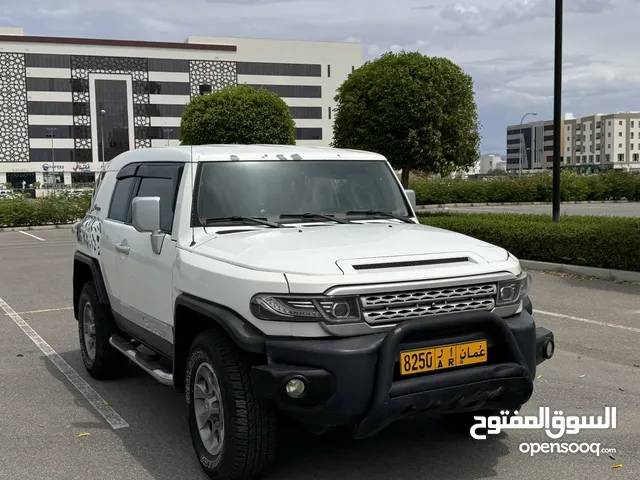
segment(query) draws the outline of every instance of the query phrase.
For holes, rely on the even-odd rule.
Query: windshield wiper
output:
[[[282,214],[278,217],[281,218],[315,218],[333,221],[337,223],[345,224],[352,223],[346,220],[339,219],[329,215],[325,215],[316,213],[291,213],[289,214]]]
[[[414,223],[410,218],[398,215],[393,214],[388,212],[377,210],[353,210],[346,212],[346,215],[356,215],[379,216],[383,216],[400,220],[406,223]]]
[[[208,225],[214,223],[226,221],[229,222],[240,222],[252,224],[264,225],[273,228],[285,228],[285,226],[279,223],[271,222],[264,218],[255,217],[235,216],[228,217],[223,217],[209,218],[204,220],[205,225]]]

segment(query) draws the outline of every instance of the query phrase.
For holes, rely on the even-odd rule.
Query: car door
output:
[[[137,197],[160,197],[161,230],[166,235],[160,253],[156,254],[152,251],[150,233],[137,232],[131,223],[131,208],[129,208],[126,228],[121,243],[127,251],[118,262],[118,274],[121,281],[121,302],[124,314],[129,323],[129,331],[141,340],[157,350],[168,355],[172,355],[173,335],[173,267],[176,255],[176,237],[173,233],[176,200],[182,174],[183,164],[157,163],[142,163],[136,172],[136,179],[131,200]]]
[[[118,322],[117,315],[122,315],[121,297],[122,287],[122,280],[119,274],[119,263],[125,256],[121,245],[128,231],[127,221],[133,190],[136,180],[134,176],[127,175],[127,171],[134,171],[137,165],[125,167],[118,173],[106,216],[101,226],[100,245],[100,261],[103,277],[109,294],[110,304]]]

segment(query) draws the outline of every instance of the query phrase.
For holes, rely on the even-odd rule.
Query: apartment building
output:
[[[0,185],[8,181],[15,186],[53,181],[66,184],[92,181],[101,164],[124,150],[179,144],[181,116],[185,106],[193,97],[218,90],[226,86],[245,84],[275,92],[288,104],[296,125],[295,135],[298,144],[326,146],[332,141],[334,97],[337,88],[363,61],[362,45],[352,43],[273,40],[192,36],[182,43],[26,36],[21,28],[0,28]]]
[[[590,172],[613,169],[619,169],[629,171],[640,171],[640,112],[621,112],[608,114],[598,114],[575,119],[571,114],[566,114],[561,127],[562,134],[561,143],[561,168],[573,169],[584,172]],[[523,170],[553,169],[553,121],[541,121],[507,127],[507,171],[517,171],[521,165]]]

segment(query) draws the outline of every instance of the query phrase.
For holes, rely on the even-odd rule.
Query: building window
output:
[[[208,84],[203,84],[199,85],[199,94],[202,95],[208,94],[212,93],[212,86]]]
[[[262,85],[252,84],[250,86],[256,89],[264,88],[270,92],[274,93],[282,98],[322,98],[322,86],[304,85]]]
[[[189,60],[165,59],[158,59],[152,58],[148,60],[148,71],[159,72],[184,73],[189,73],[190,69]]]
[[[634,121],[631,121],[630,123],[630,127],[634,127]]]
[[[623,123],[620,119],[619,124],[620,125],[624,124]]]
[[[601,122],[597,122],[596,124],[596,128],[600,128],[601,126]]]
[[[173,139],[180,140],[180,127],[135,127],[135,137],[138,138],[161,139]]]
[[[638,163],[639,159],[640,154],[636,153],[634,153],[633,156],[633,161]]]
[[[618,144],[618,148],[622,148],[622,144],[620,144],[622,143]]]
[[[594,155],[589,155],[589,162],[593,163],[594,159]]]
[[[152,104],[148,106],[149,116],[154,117],[181,117],[185,109],[185,105],[165,104]]]
[[[607,147],[609,150],[611,148],[611,144],[608,144]]]
[[[634,137],[634,132],[630,132],[630,138],[633,139]]]
[[[322,107],[310,107],[290,106],[289,109],[294,119],[322,119]]]
[[[351,72],[354,73],[355,71],[355,66],[352,66]]]
[[[608,137],[611,137],[611,132],[608,132]]]
[[[322,128],[295,128],[295,136],[296,140],[322,140]]]
[[[330,105],[328,108],[327,106],[328,110],[328,118],[331,119],[332,117],[332,110]]]
[[[133,83],[133,88],[134,92],[142,92],[151,94],[176,95],[191,95],[190,84],[186,82],[161,82],[153,81],[149,82],[135,81]]]
[[[321,77],[321,65],[317,64],[299,64],[277,63],[243,62],[237,62],[237,74],[241,75],[282,76],[318,77]]]
[[[54,92],[71,92],[71,79],[49,78],[45,78],[27,77],[27,91]]]
[[[611,121],[608,121],[608,126],[611,126]]]
[[[619,154],[618,155],[618,161],[623,162],[624,160],[624,155],[625,154],[621,153]]]
[[[611,159],[610,154],[605,154],[605,160],[606,162],[610,162]]]
[[[331,70],[330,65],[327,65],[327,77],[331,77]]]
[[[119,154],[129,150],[128,95],[126,81],[122,80],[104,80],[100,79],[95,81],[95,87],[96,107],[98,111],[105,110],[105,114],[99,114],[97,121],[99,134],[98,141],[99,152],[102,152],[102,136],[104,136],[104,142],[105,162],[109,161]]]
[[[630,150],[633,150],[634,148],[634,144],[630,144]]]
[[[49,102],[29,101],[27,104],[28,115],[58,115],[62,116],[66,115],[70,116],[73,115],[73,103],[69,102]]]
[[[71,60],[69,55],[41,54],[35,54],[27,53],[25,56],[25,61],[26,67],[49,68],[58,68],[71,69]]]

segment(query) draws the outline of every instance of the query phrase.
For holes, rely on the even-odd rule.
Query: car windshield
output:
[[[376,210],[402,216],[410,216],[403,194],[392,169],[383,161],[328,161],[262,161],[240,162],[208,162],[202,164],[197,199],[197,217],[202,225],[210,219],[236,217],[256,217],[282,223],[291,222],[312,221],[311,216],[305,219],[286,217],[280,219],[280,215],[309,213],[333,215],[337,218],[347,218],[346,212]],[[353,213],[348,216],[349,220],[359,218]]]

